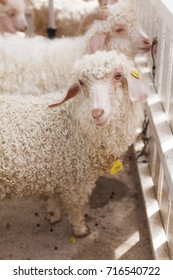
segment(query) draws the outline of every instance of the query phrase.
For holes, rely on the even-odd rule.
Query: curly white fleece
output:
[[[56,191],[59,195],[65,208],[73,204],[77,208],[83,206],[92,190],[98,177],[108,171],[116,158],[122,154],[135,139],[135,131],[138,126],[141,119],[141,105],[132,103],[129,98],[126,88],[121,87],[116,90],[116,97],[113,102],[111,122],[104,129],[97,128],[91,118],[90,105],[90,101],[86,94],[82,90],[78,96],[60,107],[53,109],[47,107],[56,97],[58,93],[51,94],[49,98],[43,94],[41,97],[13,95],[0,95],[0,102],[0,198],[37,194],[49,196]],[[76,75],[80,72],[81,78],[86,76],[87,68],[90,74],[91,72],[91,59],[95,68],[105,70],[105,76],[113,70],[116,65],[124,64],[123,55],[120,59],[118,52],[113,51],[109,53],[96,52],[96,54],[87,56],[75,65]],[[100,71],[92,71],[92,76],[87,77],[89,82],[98,79],[104,79],[100,75]],[[112,61],[107,72],[106,60],[106,56],[109,64]],[[85,65],[85,70],[81,72],[83,62]],[[102,63],[101,57],[105,58],[105,64]],[[128,70],[131,71],[131,64]]]
[[[137,48],[137,37],[139,36],[137,31],[140,25],[139,24],[138,16],[130,0],[124,1],[122,0],[112,5],[108,5],[107,7],[109,12],[108,14],[108,18],[105,20],[96,20],[89,29],[88,32],[88,36],[91,37],[98,32],[100,32],[111,33],[115,29],[116,25],[121,26],[125,26],[127,31],[127,35],[130,40],[122,40],[122,42],[119,41],[117,42],[115,35],[107,43],[106,49],[109,50],[114,49],[118,49],[125,53],[127,55],[133,57],[136,55],[139,50]]]
[[[85,53],[87,43],[84,39],[78,38],[68,38],[49,40],[43,37],[23,38],[11,35],[0,36],[0,93],[8,93],[12,94],[17,91],[20,94],[25,95],[29,93],[33,95],[39,95],[51,92],[67,86],[71,76],[71,70],[75,61]]]
[[[106,76],[104,75],[111,73],[114,68],[118,66],[122,67],[122,71],[125,75],[130,72],[135,70],[136,68],[133,60],[126,56],[122,53],[118,51],[113,50],[108,52],[106,51],[98,51],[94,54],[93,55],[87,54],[81,58],[76,61],[74,65],[74,70],[72,70],[73,75],[76,75],[79,79],[84,80],[96,78],[98,79],[102,79]]]
[[[131,31],[139,24],[137,15],[135,10],[130,1],[131,0],[124,1],[122,0],[112,5],[107,5],[108,11],[109,11],[107,20],[101,21],[97,21],[97,22],[93,28],[94,31],[95,27],[98,31],[108,32],[112,29],[114,25],[118,24],[127,25],[128,23],[128,27],[130,30]]]

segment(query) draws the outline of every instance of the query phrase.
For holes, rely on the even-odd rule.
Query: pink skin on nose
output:
[[[27,23],[25,16],[23,14],[19,14],[12,18],[13,23],[16,29],[17,30],[23,32],[25,32],[26,31],[28,26]]]
[[[103,109],[99,108],[97,109],[92,110],[92,114],[93,118],[98,119],[100,116],[101,118],[101,116],[103,113],[104,112]]]
[[[94,84],[91,89],[92,107],[92,116],[96,125],[101,126],[103,126],[107,124],[109,120],[110,110],[110,98],[109,94],[110,88],[109,83],[100,83],[100,82]]]
[[[142,41],[140,46],[138,48],[143,51],[146,52],[148,52],[150,50],[151,44],[149,37],[142,31],[144,30],[139,29],[139,34]]]

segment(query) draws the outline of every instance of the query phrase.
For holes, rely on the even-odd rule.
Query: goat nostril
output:
[[[146,39],[143,40],[143,42],[144,44],[149,46],[150,44],[150,40],[146,38]]]
[[[104,112],[103,109],[99,108],[98,109],[94,109],[92,112],[93,119],[94,117],[95,119],[100,117],[103,113]]]

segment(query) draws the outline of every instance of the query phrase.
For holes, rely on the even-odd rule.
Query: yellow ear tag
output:
[[[117,159],[113,165],[110,170],[110,174],[112,175],[117,173],[123,169],[123,165],[122,162]]]
[[[140,72],[137,70],[133,71],[131,73],[135,78],[139,79],[140,77]]]

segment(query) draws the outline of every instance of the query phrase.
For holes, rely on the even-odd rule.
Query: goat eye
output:
[[[122,28],[117,28],[115,31],[118,33],[120,33],[124,31],[124,29]]]
[[[83,86],[84,84],[85,83],[81,80],[79,80],[79,84]]]
[[[16,16],[15,15],[15,12],[11,12],[10,15],[12,17]]]
[[[120,80],[122,78],[122,74],[120,72],[116,72],[118,73],[115,73],[114,77],[116,80]]]

